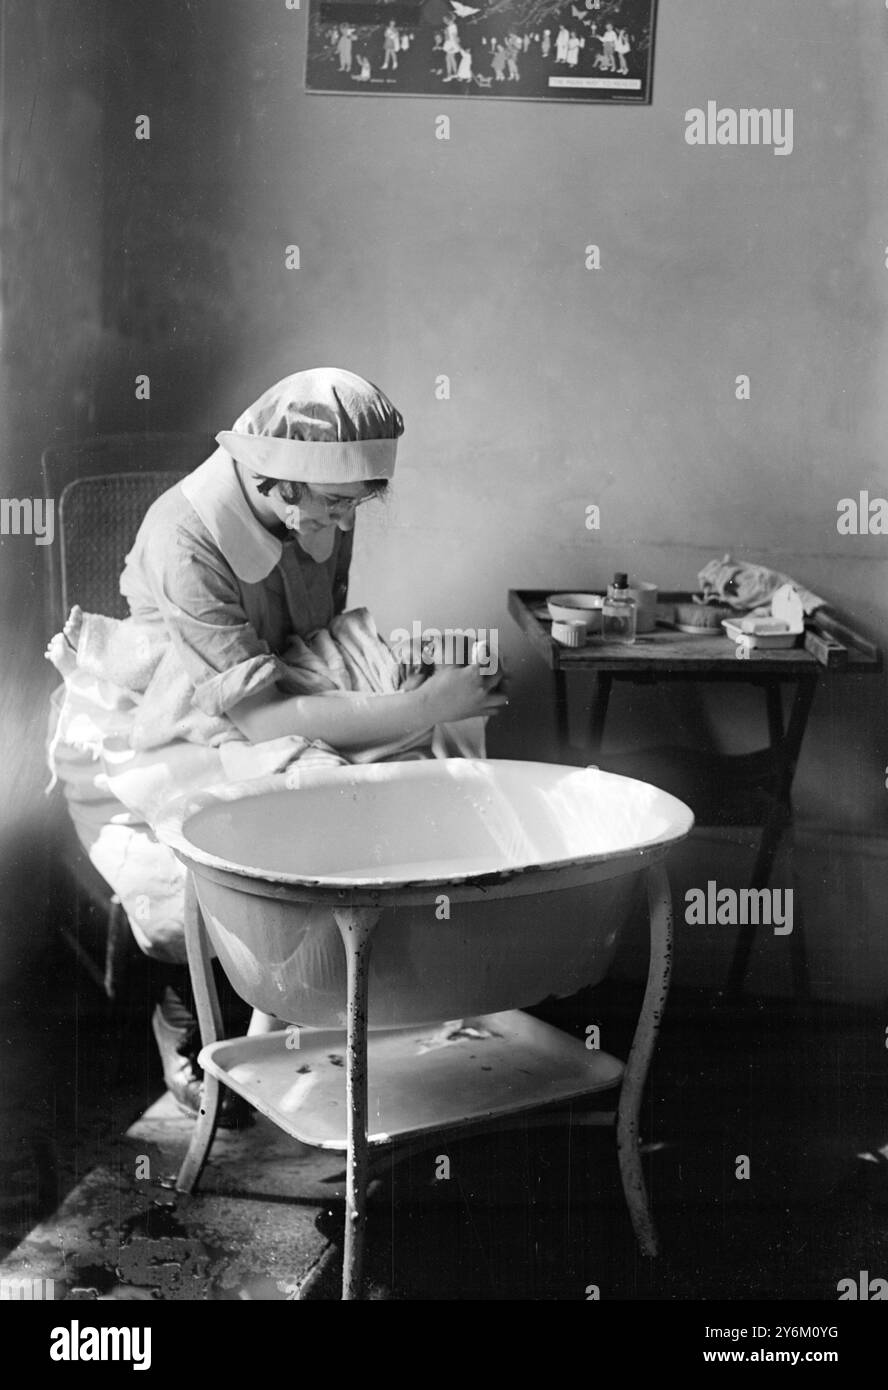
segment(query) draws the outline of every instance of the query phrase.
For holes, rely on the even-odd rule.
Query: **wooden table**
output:
[[[878,674],[883,667],[879,650],[848,626],[836,622],[848,650],[847,665],[839,670],[827,669],[802,647],[751,652],[747,659],[737,659],[738,647],[725,635],[693,636],[659,624],[653,633],[639,634],[631,647],[594,639],[581,649],[565,648],[552,639],[545,599],[563,589],[510,589],[507,608],[529,642],[553,672],[557,728],[562,749],[568,741],[567,677],[571,674],[595,677],[588,745],[591,763],[599,761],[611,691],[615,680],[649,683],[684,681],[739,682],[759,687],[764,692],[769,734],[769,747],[754,754],[718,757],[717,764],[728,785],[742,777],[766,793],[768,804],[750,884],[754,889],[766,888],[783,834],[792,821],[791,788],[818,680],[845,675]],[[737,997],[741,992],[755,938],[755,924],[741,927],[723,994]],[[809,986],[802,925],[791,939],[796,993],[806,998]],[[788,723],[784,724],[782,686],[789,683],[795,686]],[[660,593],[660,606],[691,600],[689,592]]]

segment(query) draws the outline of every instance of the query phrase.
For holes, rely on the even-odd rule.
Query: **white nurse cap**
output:
[[[239,462],[258,474],[283,480],[313,483],[348,483],[393,477],[398,439],[405,429],[402,415],[373,383],[339,368],[316,368],[292,375],[273,386],[236,421],[233,430],[217,433],[217,443]]]

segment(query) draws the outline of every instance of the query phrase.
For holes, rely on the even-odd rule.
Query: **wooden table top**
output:
[[[693,675],[701,678],[751,681],[776,676],[787,679],[824,674],[876,674],[882,669],[879,655],[866,642],[863,649],[848,645],[848,665],[837,671],[822,666],[803,646],[767,650],[753,649],[747,659],[737,659],[737,646],[725,633],[697,636],[659,625],[655,632],[637,635],[634,645],[609,644],[594,636],[586,646],[577,650],[565,647],[551,639],[549,618],[545,604],[547,596],[567,590],[549,589],[513,589],[508,592],[508,609],[533,646],[553,670],[583,670],[654,679],[675,679]],[[665,592],[659,596],[662,604],[691,600],[688,592]]]

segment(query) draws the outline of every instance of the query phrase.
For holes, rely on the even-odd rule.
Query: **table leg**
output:
[[[556,728],[559,751],[559,755],[567,751],[569,736],[569,715],[566,674],[564,670],[556,667],[553,672],[554,682],[556,717]]]
[[[598,673],[596,680],[596,687],[592,705],[590,726],[589,754],[592,761],[596,762],[600,756],[602,747],[604,730],[612,685],[612,677],[608,672]]]
[[[186,881],[184,923],[187,958],[202,1044],[206,1046],[221,1039],[223,1033],[221,1015],[207,936],[200,912],[193,876],[189,870]],[[187,1194],[193,1191],[204,1168],[216,1131],[221,1097],[220,1084],[217,1078],[205,1072],[202,1085],[201,1106],[186,1155],[176,1181],[176,1189]]]
[[[765,686],[770,746],[775,749],[779,748],[782,743],[784,735],[782,692],[782,683],[775,678]]]
[[[763,828],[750,885],[754,889],[765,889],[770,878],[777,851],[787,825],[792,819],[791,788],[818,679],[812,676],[799,678],[786,734],[779,748],[777,782],[774,802]],[[741,993],[756,935],[756,924],[750,922],[740,928],[731,965],[723,994],[728,997],[737,997]]]
[[[347,1025],[347,1146],[346,1213],[343,1264],[342,1300],[347,1301],[359,1300],[361,1296],[363,1251],[366,1217],[366,1195],[369,1170],[367,1128],[367,1017],[369,965],[373,932],[380,915],[378,908],[335,907],[334,914],[346,951],[348,1000]]]
[[[650,1211],[639,1149],[639,1114],[645,1084],[669,990],[672,962],[672,901],[668,876],[663,864],[656,864],[647,871],[647,883],[650,924],[650,954],[648,975],[643,1003],[622,1083],[617,1114],[617,1148],[621,1179],[633,1228],[642,1253],[650,1258],[658,1253],[658,1242]]]

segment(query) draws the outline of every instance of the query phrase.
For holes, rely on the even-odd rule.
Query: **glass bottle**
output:
[[[627,574],[619,572],[615,574],[613,583],[608,585],[607,594],[602,611],[602,637],[604,642],[630,645],[635,642],[636,632],[637,608],[636,602],[629,592]]]

